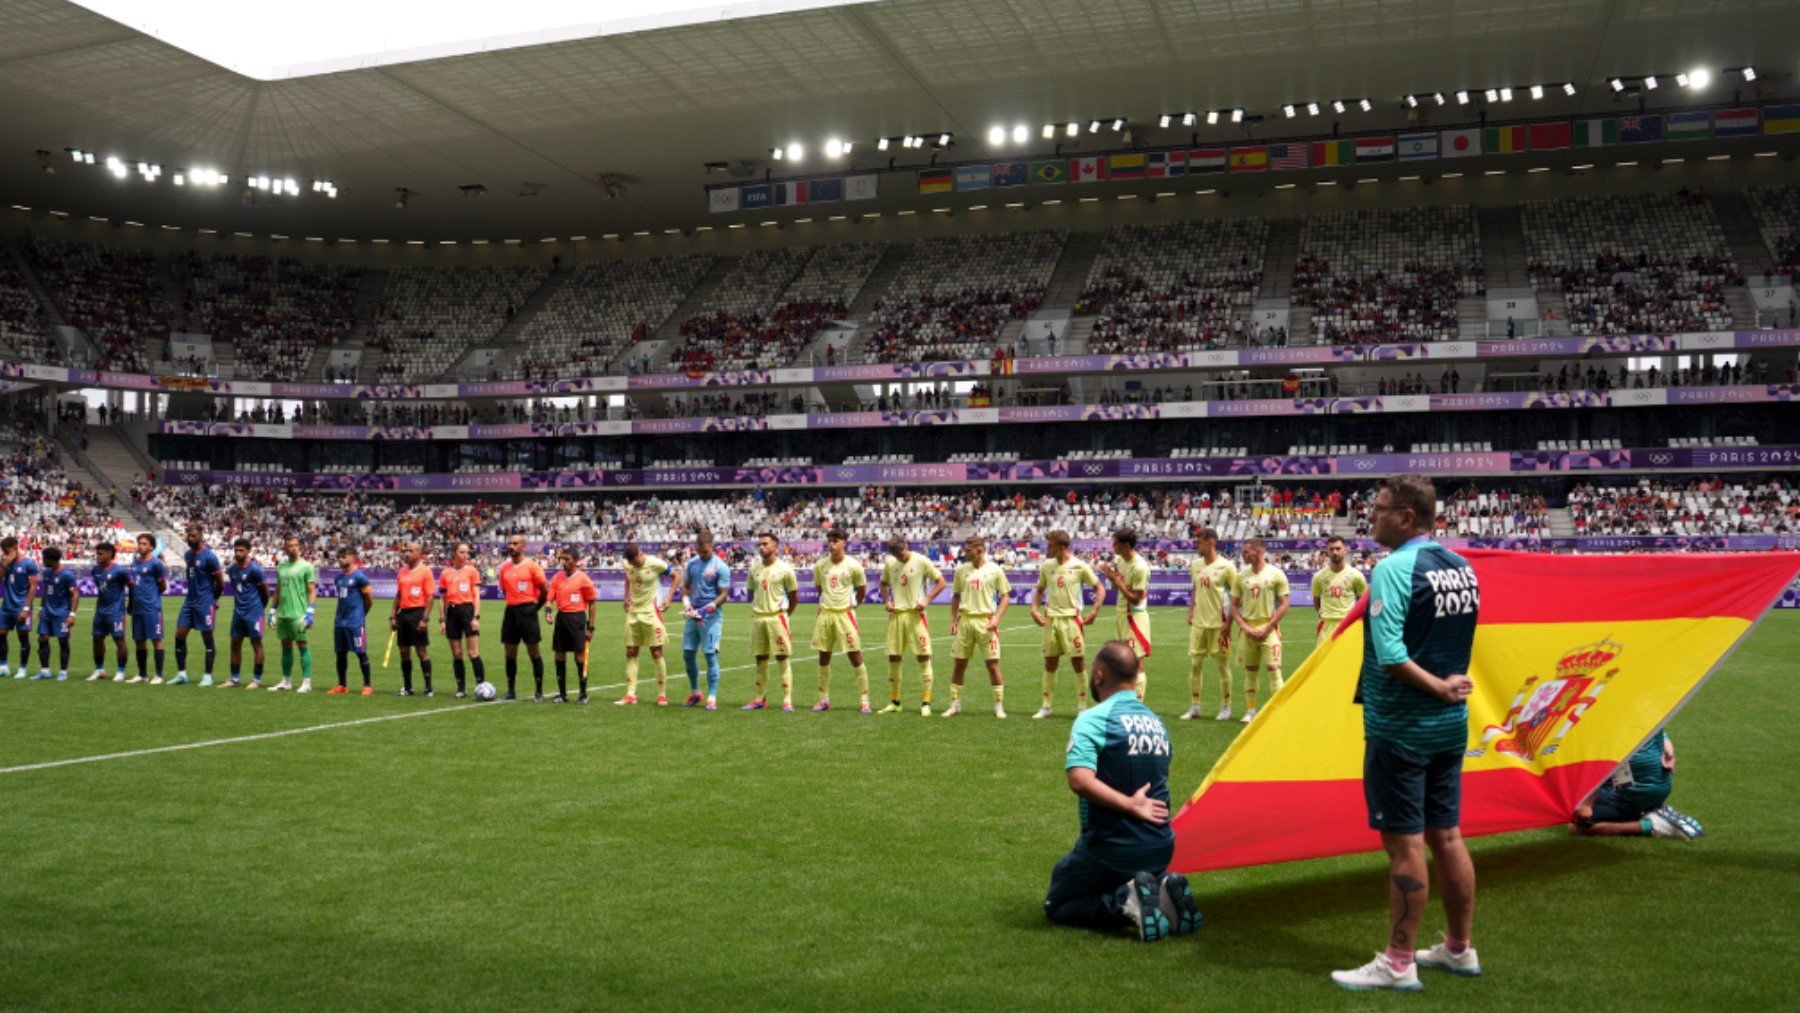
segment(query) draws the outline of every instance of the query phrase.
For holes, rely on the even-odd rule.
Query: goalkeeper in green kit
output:
[[[269,688],[272,692],[292,689],[290,680],[296,646],[298,650],[302,680],[297,692],[311,693],[312,656],[306,638],[314,620],[317,578],[313,564],[300,558],[301,545],[297,538],[289,535],[284,544],[285,558],[278,563],[275,598],[268,603],[276,614],[276,632],[281,644],[281,682]]]

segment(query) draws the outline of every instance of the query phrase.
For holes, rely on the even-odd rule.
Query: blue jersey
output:
[[[226,574],[233,587],[235,613],[234,618],[253,620],[263,614],[265,606],[264,595],[267,589],[265,572],[258,562],[253,561],[245,566],[231,565],[226,569]]]
[[[76,578],[73,572],[65,567],[54,571],[45,571],[40,578],[39,591],[43,616],[52,620],[67,619],[70,614],[76,589]]]
[[[97,597],[96,606],[97,614],[101,617],[113,619],[123,618],[133,582],[132,571],[116,562],[105,568],[96,566],[92,572]]]
[[[131,612],[135,615],[160,615],[162,611],[162,597],[161,582],[166,580],[167,569],[160,559],[134,560],[130,568],[134,584],[131,599]]]
[[[364,571],[358,570],[351,573],[341,573],[334,579],[338,600],[334,627],[345,629],[360,629],[366,624],[366,604],[361,590],[370,586],[370,581]]]
[[[1365,735],[1384,738],[1427,756],[1465,749],[1469,735],[1467,702],[1447,703],[1407,685],[1387,672],[1385,668],[1409,660],[1439,678],[1468,673],[1479,608],[1479,592],[1475,572],[1461,556],[1422,535],[1403,544],[1376,566],[1370,581],[1364,650],[1357,697],[1364,707]]]
[[[39,564],[33,560],[22,556],[5,567],[5,580],[3,604],[4,611],[20,612],[29,606],[28,597],[30,590],[30,579],[41,574]]]
[[[1129,797],[1148,784],[1150,797],[1169,803],[1167,782],[1171,758],[1170,740],[1164,723],[1128,689],[1123,689],[1083,712],[1075,721],[1067,750],[1064,769],[1089,768],[1102,783]],[[1150,823],[1103,806],[1092,806],[1081,798],[1079,808],[1083,840],[1096,849],[1146,850],[1172,846],[1173,833],[1169,826]]]
[[[710,604],[722,608],[731,583],[730,567],[716,555],[704,560],[696,556],[688,561],[685,568],[686,595],[688,602],[696,608],[703,608]]]
[[[211,609],[217,601],[217,593],[213,579],[222,569],[219,558],[211,549],[203,548],[198,550],[188,550],[184,555],[187,585],[184,604],[202,609]]]

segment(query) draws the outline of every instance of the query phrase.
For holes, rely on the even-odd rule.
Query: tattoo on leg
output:
[[[1390,940],[1392,946],[1411,945],[1403,935],[1402,926],[1410,915],[1413,896],[1425,889],[1425,884],[1416,878],[1401,873],[1391,877],[1392,883],[1403,895],[1403,908],[1393,927]]]

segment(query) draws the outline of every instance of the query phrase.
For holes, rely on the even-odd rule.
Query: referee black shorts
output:
[[[429,637],[425,621],[425,608],[401,609],[396,615],[396,629],[398,646],[402,649],[415,648],[425,648],[429,646]]]
[[[502,620],[501,638],[502,644],[508,646],[520,644],[537,645],[541,639],[541,631],[538,616],[538,605],[533,603],[507,605]]]
[[[559,612],[556,617],[553,629],[552,649],[558,653],[582,653],[587,643],[587,624],[585,612]]]
[[[452,641],[458,641],[478,634],[474,628],[476,621],[475,605],[471,603],[446,605],[444,622],[446,636]]]

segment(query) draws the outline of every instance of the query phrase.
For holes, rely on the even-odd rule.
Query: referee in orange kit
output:
[[[562,569],[551,579],[549,593],[551,604],[545,608],[546,619],[554,615],[552,643],[558,692],[549,702],[567,703],[566,658],[571,653],[576,655],[579,683],[578,704],[587,705],[587,659],[594,626],[598,595],[591,578],[579,568],[580,556],[573,546],[560,550]]]
[[[422,546],[414,541],[403,548],[403,567],[398,571],[396,594],[390,620],[390,630],[394,631],[400,651],[402,674],[402,687],[396,695],[406,698],[413,695],[412,683],[413,661],[415,653],[421,666],[425,697],[434,696],[429,655],[429,617],[436,598],[436,585],[430,568],[422,563]]]

